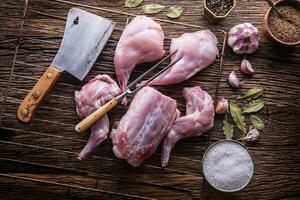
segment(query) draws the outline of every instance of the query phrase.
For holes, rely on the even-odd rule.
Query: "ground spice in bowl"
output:
[[[277,39],[287,43],[294,43],[300,41],[300,11],[299,7],[294,7],[290,5],[278,5],[277,8],[282,16],[282,18],[277,14],[275,10],[271,9],[268,22],[269,28],[271,32]]]
[[[206,5],[209,10],[215,14],[215,15],[220,16],[226,15],[229,10],[233,7],[233,1],[231,0],[206,0]]]

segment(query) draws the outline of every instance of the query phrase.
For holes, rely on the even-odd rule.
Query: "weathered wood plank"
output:
[[[114,167],[108,160],[103,160],[95,158],[93,160],[89,160],[84,163],[82,162],[76,161],[69,155],[64,152],[54,152],[49,150],[43,149],[36,149],[31,147],[27,147],[26,154],[22,158],[16,160],[29,160],[34,163],[37,163],[49,165],[56,167],[74,169],[77,171],[84,171],[88,174],[97,174],[103,179],[107,179],[112,181],[123,182],[129,185],[133,186],[138,183],[140,184],[140,188],[145,187],[142,191],[145,190],[145,194],[147,193],[148,189],[151,190],[159,189],[163,190],[164,189],[175,192],[183,193],[186,195],[187,191],[199,191],[200,187],[196,187],[190,180],[196,180],[196,178],[199,182],[203,179],[201,177],[196,175],[184,173],[180,173],[165,171],[164,175],[160,174],[161,173],[157,174],[155,169],[147,168],[146,166],[141,169],[134,169],[130,168],[124,163],[118,161],[119,165]],[[7,152],[11,151],[15,153],[14,155],[23,151],[21,146],[17,150],[15,146],[6,143]],[[11,171],[11,167],[3,165],[1,171]],[[12,154],[11,156],[6,153],[5,159],[15,159]],[[47,155],[47,161],[42,159],[41,152],[43,155]],[[149,182],[149,176],[157,177],[154,179]],[[12,172],[23,170],[16,167]],[[55,159],[59,155],[60,160]],[[69,173],[74,173],[71,169]],[[170,174],[174,174],[171,179]],[[112,174],[109,176],[104,174]],[[189,176],[189,180],[185,179]],[[68,173],[68,169],[67,171],[64,173]],[[58,170],[56,169],[54,172]]]
[[[268,174],[268,178],[266,178],[267,173],[264,175],[257,175],[252,181],[249,186],[242,191],[243,192],[238,192],[224,195],[224,193],[218,192],[210,188],[206,188],[204,192],[204,199],[243,199],[253,199],[254,195],[258,199],[284,199],[288,198],[297,199],[299,198],[299,184],[291,184],[291,182],[295,183],[299,182],[299,174],[290,174],[290,176],[282,175]]]
[[[82,199],[86,198],[93,199],[106,198],[113,199],[150,199],[145,197],[141,196],[137,197],[130,195],[114,194],[101,191],[99,192],[97,189],[91,190],[87,187],[82,188],[76,188],[76,185],[72,187],[66,187],[59,185],[55,185],[51,183],[45,184],[39,182],[29,181],[17,179],[20,181],[16,182],[16,179],[11,178],[0,178],[0,187],[2,191],[7,191],[1,196],[5,199],[31,199],[36,197],[40,197],[44,199],[55,199],[59,198],[64,199]],[[48,181],[56,181],[61,177],[47,174],[42,175],[32,175],[39,180],[44,177],[48,178]],[[154,199],[156,198],[149,198]]]

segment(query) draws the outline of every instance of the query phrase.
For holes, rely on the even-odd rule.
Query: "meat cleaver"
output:
[[[52,63],[43,74],[35,85],[30,91],[20,105],[17,111],[17,118],[23,122],[29,122],[31,119],[33,114],[44,98],[56,82],[58,78],[63,71],[66,71],[80,80],[83,80],[90,70],[109,38],[114,28],[115,23],[109,20],[82,10],[77,8],[72,8],[69,12],[67,18],[64,35],[59,49]]]

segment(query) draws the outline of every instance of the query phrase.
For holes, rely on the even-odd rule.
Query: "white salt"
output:
[[[236,191],[246,186],[249,182],[253,174],[254,169],[254,165],[251,156],[245,147],[233,141],[222,141],[212,146],[206,153],[203,160],[203,172],[206,179],[211,185],[218,189],[225,191]]]

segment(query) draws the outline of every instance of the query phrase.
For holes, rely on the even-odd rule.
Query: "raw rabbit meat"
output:
[[[213,127],[214,121],[214,108],[212,99],[210,95],[206,91],[202,90],[199,86],[188,88],[184,88],[183,95],[186,101],[186,115],[176,119],[173,124],[171,130],[167,134],[164,140],[163,146],[162,157],[162,166],[166,167],[168,163],[171,151],[176,142],[181,139],[201,135],[209,130]]]
[[[145,16],[137,16],[128,24],[123,32],[121,37],[116,48],[114,59],[114,63],[117,76],[120,87],[123,92],[126,90],[129,77],[131,73],[137,64],[156,61],[164,56],[165,52],[163,48],[164,42],[164,34],[160,25],[154,21],[150,18]]]
[[[98,75],[87,83],[87,84],[83,86],[81,90],[75,92],[76,107],[78,116],[83,119],[99,108],[114,97],[118,95],[121,91],[116,82],[107,75]],[[107,138],[107,134],[109,130],[109,123],[108,116],[106,115],[103,117],[91,127],[91,132],[90,137],[87,143],[80,153],[77,158],[78,160],[82,160]]]
[[[177,51],[171,58],[171,63],[180,58],[182,58],[177,63],[168,70],[153,80],[147,85],[167,85],[179,83],[190,78],[198,72],[209,66],[215,60],[218,55],[217,40],[216,36],[209,30],[204,30],[191,33],[185,33],[178,38],[173,38],[171,42],[170,53]]]
[[[169,131],[175,119],[178,115],[178,112],[176,108],[177,105],[175,100],[164,95],[151,87],[144,87],[136,94],[126,114],[122,118],[117,128],[111,135],[113,143],[113,152],[118,158],[127,160],[128,163],[135,167],[141,165],[143,161],[152,155],[161,141]]]

